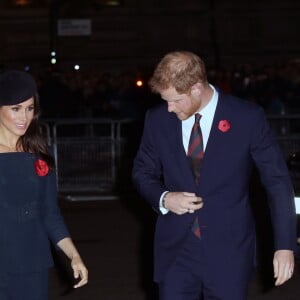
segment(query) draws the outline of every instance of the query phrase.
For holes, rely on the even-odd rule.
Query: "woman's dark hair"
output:
[[[47,139],[45,137],[41,123],[39,121],[40,109],[38,93],[33,96],[34,102],[34,115],[32,121],[24,135],[20,137],[17,143],[17,149],[21,149],[26,152],[29,152],[35,154],[41,158],[41,159],[45,160],[51,169],[54,169],[54,160],[52,156],[49,151],[49,147],[47,143]]]

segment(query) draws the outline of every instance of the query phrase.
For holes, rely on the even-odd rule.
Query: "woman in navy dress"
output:
[[[78,252],[71,239],[57,204],[56,178],[53,159],[49,152],[47,144],[41,132],[38,120],[39,107],[36,84],[32,76],[25,72],[13,70],[9,70],[0,74],[0,300],[48,300],[48,270],[53,264],[50,246],[50,241],[63,251],[70,260],[74,275],[78,280],[74,287],[80,287],[88,282],[88,272]]]

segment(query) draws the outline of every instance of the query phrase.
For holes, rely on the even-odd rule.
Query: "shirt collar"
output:
[[[207,116],[212,116],[214,115],[218,100],[218,93],[214,86],[210,85],[213,91],[213,93],[212,97],[205,107],[199,111],[198,111],[202,116],[209,115]]]

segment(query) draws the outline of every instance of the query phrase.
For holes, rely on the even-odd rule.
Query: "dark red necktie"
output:
[[[200,177],[200,170],[201,164],[203,157],[204,152],[203,147],[203,141],[202,132],[200,126],[200,122],[201,116],[198,112],[196,115],[195,113],[195,122],[191,131],[187,156],[189,160],[195,180],[196,185],[200,184],[199,183]],[[201,239],[201,233],[200,229],[198,216],[196,216],[193,224],[192,229],[193,232],[197,238]]]
[[[187,156],[189,160],[196,184],[200,183],[199,182],[200,176],[200,170],[201,162],[203,158],[204,151],[203,150],[203,140],[200,125],[201,114],[197,113],[195,115],[195,122],[191,131],[191,133],[189,143]]]

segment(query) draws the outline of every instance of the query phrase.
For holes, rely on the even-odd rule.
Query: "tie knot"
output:
[[[195,116],[195,123],[199,123],[202,116],[198,113],[196,113]]]

